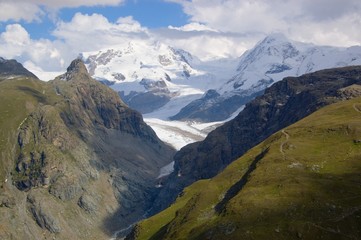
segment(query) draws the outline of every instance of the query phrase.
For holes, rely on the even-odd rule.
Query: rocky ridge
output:
[[[361,85],[361,67],[357,66],[353,67],[338,68],[320,71],[304,75],[300,77],[290,77],[274,84],[266,90],[264,94],[247,104],[245,108],[235,119],[228,122],[210,133],[204,141],[194,143],[186,146],[176,153],[175,158],[174,172],[169,177],[162,190],[158,198],[154,208],[155,212],[166,207],[173,202],[179,193],[187,186],[198,180],[211,178],[217,174],[233,161],[250,149],[277,131],[303,118],[322,107],[352,97],[359,96],[359,91],[357,86]]]
[[[0,77],[4,78],[5,77],[24,76],[35,78],[37,78],[35,75],[22,66],[23,65],[19,63],[15,60],[8,60],[1,57],[0,58]]]
[[[31,78],[20,77],[0,81],[1,87],[5,91],[0,94],[3,103],[0,110],[8,113],[0,119],[2,140],[0,145],[3,158],[0,168],[1,186],[0,198],[1,202],[0,235],[2,239],[40,239],[45,238],[70,239],[102,239],[110,237],[114,232],[140,219],[149,208],[158,191],[155,187],[160,168],[169,163],[175,151],[160,141],[152,129],[144,123],[140,114],[128,108],[119,98],[118,94],[90,77],[82,61],[78,59],[72,62],[66,73],[47,83]],[[17,106],[18,111],[13,111],[12,105]],[[8,100],[13,96],[18,96],[12,101]],[[10,136],[6,142],[4,136]]]
[[[215,239],[353,239],[361,238],[360,223],[360,175],[361,165],[360,161],[361,151],[360,139],[361,135],[360,120],[361,97],[357,97],[353,99],[339,102],[322,108],[296,123],[277,132],[248,151],[216,176],[211,179],[198,181],[187,187],[184,191],[170,207],[158,214],[137,224],[127,239]],[[341,91],[354,91],[355,85],[351,85],[349,89]]]

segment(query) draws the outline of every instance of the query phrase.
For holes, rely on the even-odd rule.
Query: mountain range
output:
[[[321,46],[293,41],[286,38],[283,34],[275,33],[268,36],[259,42],[251,49],[247,51],[238,59],[224,59],[209,61],[203,61],[185,51],[173,48],[161,43],[148,41],[127,43],[122,45],[96,52],[81,54],[92,76],[108,84],[119,93],[129,106],[143,113],[147,113],[151,116],[162,110],[174,105],[173,101],[177,101],[177,108],[163,115],[163,119],[211,122],[225,120],[249,101],[263,92],[266,88],[288,76],[297,76],[323,69],[361,64],[361,47],[357,46],[348,48]]]
[[[238,59],[225,59],[205,62],[187,52],[148,40],[121,44],[113,48],[82,54],[70,64],[65,73],[48,82],[43,82],[16,61],[0,58],[0,239],[116,239],[163,239],[337,239],[360,239],[359,162],[360,157],[361,67],[361,52],[360,47],[345,48],[323,47],[291,41],[279,34],[271,34]],[[180,132],[193,139],[203,140],[183,146],[177,145],[177,151],[158,137],[177,138]],[[157,133],[145,123],[141,113],[155,126]]]

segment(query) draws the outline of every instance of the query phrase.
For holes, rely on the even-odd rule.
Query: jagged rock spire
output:
[[[85,67],[84,63],[81,59],[77,58],[78,59],[73,60],[67,69],[67,72],[64,74],[60,76],[60,79],[68,81],[73,80],[87,80],[91,78],[86,67]]]
[[[82,60],[78,58],[74,60],[73,60],[67,69],[68,74],[69,72],[74,73],[83,73],[88,74],[88,72]]]

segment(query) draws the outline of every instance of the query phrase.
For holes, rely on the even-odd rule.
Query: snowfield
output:
[[[160,119],[154,118],[144,118],[146,123],[151,126],[161,140],[169,144],[178,150],[184,146],[188,144],[192,143],[196,141],[200,141],[204,139],[208,133],[208,132],[200,127],[196,128],[197,123],[178,121],[165,121]],[[212,125],[210,124],[208,123],[207,125]]]
[[[144,116],[144,120],[147,124],[151,126],[161,140],[169,144],[178,150],[184,146],[191,143],[198,141],[202,141],[206,137],[208,133],[215,129],[217,127],[234,118],[243,110],[244,106],[243,106],[235,112],[231,117],[223,121],[215,122],[204,123],[192,121],[177,121],[163,120],[159,118],[151,118],[152,114],[148,114]]]

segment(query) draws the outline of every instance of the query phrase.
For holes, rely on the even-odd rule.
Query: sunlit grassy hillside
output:
[[[306,118],[278,132],[245,154],[212,179],[199,181],[185,189],[183,193],[170,208],[138,224],[131,237],[138,239],[295,239],[361,239],[361,97],[325,107]]]

